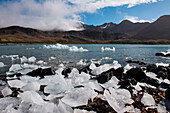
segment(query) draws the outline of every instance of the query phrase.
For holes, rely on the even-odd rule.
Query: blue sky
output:
[[[107,7],[99,10],[95,13],[89,14],[91,13],[84,13],[82,14],[83,22],[89,25],[93,24],[94,25],[100,25],[107,22],[119,23],[123,20],[124,20],[126,16],[130,16],[137,17],[140,19],[145,20],[154,21],[160,17],[160,16],[165,15],[170,15],[170,0],[162,0],[164,1],[156,2],[157,3],[142,4],[129,8],[127,8],[127,5],[123,6],[113,7]]]
[[[170,0],[0,0],[0,28],[15,25],[34,28],[44,30],[50,30],[54,29],[65,30],[81,30],[80,26],[82,22],[89,25],[100,25],[107,22],[120,23],[122,20],[127,19],[133,22],[153,22],[158,18],[163,15],[170,15]]]

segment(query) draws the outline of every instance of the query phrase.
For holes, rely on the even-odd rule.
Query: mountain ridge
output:
[[[4,28],[0,28],[0,43],[16,42],[21,43],[31,42],[40,43],[55,43],[59,42],[64,43],[112,43],[118,41],[122,41],[126,42],[128,40],[142,41],[145,40],[145,41],[150,40],[170,40],[170,15],[164,15],[157,19],[155,22],[151,23],[146,22],[144,23],[134,23],[128,20],[124,20],[118,24],[112,23],[113,22],[107,23],[105,23],[101,25],[96,26],[90,25],[82,24],[82,27],[85,29],[81,31],[44,31],[31,28],[22,27],[18,26],[11,26]]]

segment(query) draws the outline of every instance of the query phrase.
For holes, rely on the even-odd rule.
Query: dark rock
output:
[[[4,74],[1,75],[0,73],[0,80],[6,81],[6,77],[8,77]]]
[[[158,70],[161,71],[167,72],[167,68],[163,66],[158,66]]]
[[[26,74],[27,75],[29,75],[35,77],[39,76],[39,77],[43,78],[45,76],[50,75],[54,75],[55,73],[55,72],[52,68],[48,68],[44,69],[39,68],[35,70],[33,70],[33,71]]]
[[[160,85],[161,88],[166,88],[164,89],[170,88],[170,85],[164,82],[163,81]]]
[[[116,111],[111,107],[107,101],[101,99],[101,98],[96,97],[92,100],[94,101],[89,100],[87,105],[75,107],[75,109],[84,109],[88,111],[94,111],[98,113],[116,113]]]
[[[20,91],[21,94],[22,93],[24,92],[19,89],[21,88],[13,88],[15,87],[11,88],[12,92],[13,93],[9,96],[13,97],[17,97]]]
[[[89,67],[91,66],[89,65],[84,67],[80,69],[79,68],[79,73],[84,72],[88,74],[94,75],[90,72],[92,71]],[[95,62],[95,66],[98,67],[100,66],[100,64],[96,64]]]
[[[133,78],[131,79],[127,79],[119,82],[119,85],[121,85],[121,88],[125,88],[126,89],[130,87],[132,85],[136,85],[137,83],[137,81]]]
[[[146,65],[146,63],[139,61],[137,61],[129,60],[125,62],[130,63],[135,63],[141,65]]]
[[[113,75],[117,77],[119,80],[124,78],[124,74],[123,71],[124,73],[124,68],[122,67],[117,68],[114,72],[113,70]]]
[[[147,92],[152,95],[159,95],[157,94],[161,93],[163,92],[158,89],[153,88],[144,86],[139,86],[142,88],[142,92]]]
[[[162,53],[156,53],[155,56],[164,56],[164,54]]]
[[[167,72],[159,71],[157,74],[158,79],[159,78],[166,79],[168,78],[168,73]]]
[[[67,78],[69,73],[71,73],[71,69],[70,68],[66,68],[68,69],[64,69],[62,72],[62,75],[64,75],[64,78]]]
[[[149,64],[146,68],[147,72],[151,72],[155,73],[155,74],[159,71],[157,66],[154,64],[150,65]]]
[[[168,100],[170,100],[170,88],[168,88],[165,92],[165,98]]]
[[[146,77],[141,80],[141,82],[143,82],[151,85],[157,87],[159,86],[159,81],[155,79],[153,79],[149,77],[146,76]]]
[[[137,67],[138,68],[133,68],[127,71],[126,76],[128,78],[133,78],[137,81],[141,81],[142,79],[146,77],[146,75],[143,71],[142,69]]]
[[[160,53],[156,53],[155,56],[161,56],[166,57],[170,57],[170,53],[166,54]]]
[[[84,67],[80,69],[79,68],[79,73],[84,72],[88,74],[91,73],[92,70],[89,68],[91,66],[89,65],[85,67]]]
[[[100,83],[104,83],[108,81],[113,77],[111,76],[114,76],[115,69],[113,68],[109,70],[100,74],[101,75],[97,75],[95,79],[98,79],[96,80]]]

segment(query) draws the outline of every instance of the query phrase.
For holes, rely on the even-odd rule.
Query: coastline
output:
[[[33,45],[48,44],[54,44],[58,43],[63,44],[119,44],[117,45],[125,44],[140,45],[170,45],[170,40],[136,40],[138,41],[134,40],[124,40],[122,41],[113,41],[103,42],[99,41],[93,42],[61,42],[63,41],[59,42],[61,41],[53,42],[0,42],[0,46],[15,45]]]

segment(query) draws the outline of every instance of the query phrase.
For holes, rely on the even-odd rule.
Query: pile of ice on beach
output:
[[[62,71],[64,70],[64,66],[60,67],[54,72],[57,74],[49,76],[44,76],[46,77],[41,79],[38,77],[33,77],[25,75],[19,78],[21,79],[11,79],[7,81],[8,84],[2,81],[0,81],[2,91],[1,92],[5,98],[0,98],[0,111],[3,113],[61,113],[89,113],[87,112],[96,113],[93,111],[89,111],[77,109],[73,109],[72,107],[82,106],[83,105],[87,105],[89,99],[93,99],[95,97],[99,97],[107,101],[112,108],[117,112],[140,112],[140,110],[134,107],[126,106],[126,104],[131,104],[135,101],[131,99],[131,94],[127,89],[123,89],[119,88],[118,82],[119,80],[114,76],[107,82],[103,84],[100,83],[96,80],[91,80],[92,75],[83,72],[79,73],[78,69],[73,68],[67,78],[64,78],[64,75],[62,75]],[[116,69],[122,66],[117,61],[113,61],[113,64],[105,64],[97,67],[92,62],[89,67],[92,71],[92,73],[97,75],[112,68]],[[165,108],[160,105],[156,106],[156,104],[152,96],[148,93],[144,93],[141,102],[145,105],[157,108],[160,112],[167,112]],[[37,68],[36,66],[20,64],[16,64],[12,65],[9,71],[22,72],[22,67],[28,67],[33,70]],[[7,97],[12,94],[11,87],[20,88],[18,89],[22,90],[17,97]],[[41,85],[46,86],[44,90],[45,94],[46,93],[50,95],[45,95],[39,91]],[[136,91],[141,90],[140,86],[136,86],[139,84],[144,86],[147,84],[142,83],[138,83],[135,87],[134,85]],[[96,93],[95,90],[104,92],[103,95]],[[129,65],[126,66],[126,71],[133,67]],[[147,75],[152,77],[154,76],[151,72],[150,75],[148,73]],[[82,87],[76,87],[77,86],[84,86]],[[35,60],[33,57],[31,60]]]
[[[57,43],[56,45],[43,45],[43,48],[50,49],[66,49],[72,52],[82,52],[87,51],[89,50],[82,48],[84,47],[80,47],[80,48],[76,46],[71,46],[70,48],[70,46]]]

